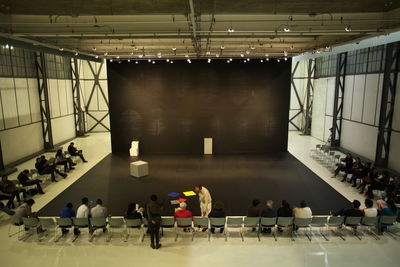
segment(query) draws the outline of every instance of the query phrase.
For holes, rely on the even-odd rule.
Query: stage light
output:
[[[245,58],[244,63],[247,63],[247,60]]]
[[[171,60],[167,59],[166,58],[166,62],[169,62]]]
[[[78,52],[75,52],[74,55],[77,56],[78,54]]]
[[[252,49],[250,50],[254,50],[255,48],[254,44],[251,44],[250,48]]]
[[[287,61],[287,57],[285,57],[284,60]]]
[[[127,62],[130,62],[130,59],[128,59]]]
[[[105,51],[104,56],[107,56],[109,54],[106,52]]]
[[[277,59],[277,62],[280,62],[280,59]]]
[[[118,59],[121,57],[119,56],[115,57]]]
[[[269,58],[266,58],[266,61],[269,61]]]
[[[187,54],[185,54],[185,57],[188,58],[190,56]]]
[[[227,63],[230,63],[230,60],[227,60]]]
[[[11,45],[10,48],[12,50],[15,48]]]
[[[171,59],[170,63],[173,64],[173,61]]]
[[[97,60],[99,56],[97,55],[95,57]]]
[[[187,61],[190,65],[191,61],[190,58],[189,60],[188,58]]]
[[[148,59],[149,64],[151,61],[151,59]]]
[[[241,57],[244,57],[244,54],[240,54]]]
[[[247,58],[247,61],[250,61],[250,58]]]
[[[231,58],[228,60],[232,62],[234,60]]]
[[[290,28],[289,27],[285,27],[283,28],[284,32],[290,32]]]
[[[261,62],[263,62],[262,58],[260,61]]]
[[[206,51],[206,55],[210,55],[211,54],[210,51]]]
[[[157,52],[157,57],[160,58],[162,57],[162,55],[160,51],[158,54]]]
[[[5,48],[7,48],[8,50],[9,46],[8,43],[7,45],[6,43]]]
[[[98,49],[95,47],[93,47],[92,50],[95,51]]]
[[[233,33],[235,31],[231,26],[229,29],[228,27],[228,32],[231,33]]]
[[[346,26],[344,30],[347,32],[351,32],[352,31],[351,26],[347,26],[347,28]]]
[[[225,49],[224,45],[221,45],[220,49],[221,47],[221,50],[223,50]]]
[[[152,64],[155,64],[155,61],[152,61]]]
[[[175,51],[178,49],[176,47],[172,47],[172,50]]]
[[[113,59],[110,59],[110,62],[113,62]]]
[[[265,58],[266,56],[268,59],[269,55],[270,54],[265,54]]]
[[[220,55],[218,54],[214,55],[218,58]]]
[[[249,52],[251,51],[247,50],[245,52],[247,55],[251,53]]]
[[[63,48],[59,48],[59,51],[63,51],[65,49]]]
[[[211,59],[210,58],[206,61],[209,63],[211,63]]]
[[[135,60],[135,64],[138,64],[140,62],[136,61]]]
[[[141,54],[139,54],[138,57],[141,58],[144,56]]]
[[[288,53],[285,49],[284,54],[285,57],[288,56]]]

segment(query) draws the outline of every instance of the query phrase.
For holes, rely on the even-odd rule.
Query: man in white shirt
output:
[[[364,210],[364,216],[367,217],[375,217],[379,214],[378,213],[377,209],[373,207],[373,201],[370,199],[365,199],[365,204],[366,208]]]
[[[293,214],[295,218],[310,218],[312,217],[312,213],[311,208],[307,206],[307,204],[303,199],[300,204],[300,207],[297,207],[293,208]]]
[[[204,217],[208,217],[209,213],[211,212],[212,204],[212,199],[208,189],[203,186],[199,185],[196,185],[194,189],[195,192],[198,193],[199,197],[200,206],[201,212],[201,216]]]
[[[88,205],[89,200],[87,199],[89,198],[85,197],[81,199],[82,204],[77,208],[76,218],[89,218],[90,212]],[[80,230],[78,228],[74,228],[74,233],[75,235],[79,235],[80,234]]]
[[[106,207],[103,206],[103,203],[101,199],[97,199],[95,207],[91,208],[90,213],[92,218],[105,218],[108,216],[108,212]],[[106,225],[102,226],[104,227],[99,226],[97,227],[93,227],[92,225],[92,231],[93,231],[100,228],[102,228],[104,233],[105,232],[107,231]]]

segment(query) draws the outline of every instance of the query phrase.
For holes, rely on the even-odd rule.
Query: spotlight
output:
[[[280,59],[277,59],[277,62],[280,62]]]
[[[121,57],[119,56],[115,57],[118,59]]]
[[[138,61],[135,61],[135,64],[138,64]]]
[[[269,54],[265,54],[265,57],[269,57]]]
[[[160,51],[158,54],[157,52],[157,57],[160,58],[162,57],[162,55]]]
[[[110,59],[110,62],[113,62],[113,59]]]
[[[266,61],[269,61],[269,58],[266,58]]]
[[[247,60],[245,58],[244,63],[247,63]]]
[[[250,50],[254,50],[255,48],[254,44],[251,44],[250,48],[252,49]]]
[[[78,56],[78,52],[75,52],[74,55],[77,56]]]
[[[241,57],[244,57],[244,54],[240,54]]]
[[[152,61],[152,64],[155,64],[155,61]]]
[[[99,56],[97,55],[95,57],[97,60]]]
[[[176,47],[172,47],[172,50],[175,51],[178,49]]]
[[[167,59],[166,58],[166,62],[169,62],[171,60]]]
[[[346,26],[344,30],[347,32],[348,32],[352,31],[351,26],[347,26],[347,28]]]
[[[98,49],[95,47],[93,47],[92,50],[95,51]]]
[[[245,52],[247,55],[251,53],[249,52],[251,51],[247,50]]]
[[[63,48],[59,48],[59,51],[63,51],[65,49]]]
[[[141,58],[144,56],[141,54],[139,54],[138,57]]]
[[[211,54],[209,50],[208,52],[207,50],[206,55],[210,55]]]
[[[190,56],[187,54],[185,54],[185,57],[188,58]]]
[[[250,58],[247,58],[247,61],[250,61]]]
[[[221,54],[218,54],[214,55],[218,58],[220,55]]]
[[[227,63],[230,63],[230,60],[227,60]]]
[[[228,32],[231,33],[233,33],[235,31],[231,26],[229,29],[228,27]]]
[[[171,59],[170,63],[173,64],[173,61]]]
[[[210,58],[206,61],[209,63],[211,63],[211,59]]]
[[[231,58],[228,60],[232,62],[234,60]]]
[[[191,61],[190,58],[189,60],[188,58],[187,61],[190,65]]]
[[[287,57],[285,57],[284,60],[287,61]]]
[[[283,28],[284,32],[290,32],[290,28],[289,27],[285,27]]]
[[[221,45],[220,49],[221,47],[221,50],[223,50],[225,49],[224,45]]]
[[[151,59],[148,59],[149,64],[151,61]]]
[[[5,48],[7,48],[8,50],[9,46],[8,43],[7,45],[6,43]]]
[[[260,61],[261,62],[263,62],[262,58]]]
[[[284,54],[285,57],[288,56],[288,53],[285,49]]]
[[[104,56],[107,56],[109,54],[106,52],[105,51]]]
[[[127,62],[130,62],[130,59],[128,59]]]
[[[15,48],[11,45],[10,48],[12,50]]]

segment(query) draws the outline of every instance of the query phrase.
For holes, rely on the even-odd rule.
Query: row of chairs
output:
[[[180,218],[166,217],[163,216],[161,220],[161,236],[163,236],[164,228],[170,228],[175,229],[175,241],[178,239],[179,233],[178,229],[187,229],[191,233],[193,242],[196,232],[195,227],[207,228],[208,241],[210,240],[211,232],[211,228],[223,229],[222,233],[227,241],[231,229],[235,228],[239,230],[240,237],[244,242],[244,229],[249,228],[258,229],[257,236],[259,241],[263,228],[269,228],[276,242],[277,240],[276,227],[283,228],[287,228],[290,236],[294,242],[293,229],[309,229],[304,233],[311,242],[312,228],[319,228],[319,232],[327,241],[329,240],[323,230],[328,233],[329,228],[336,228],[332,232],[344,240],[346,238],[338,231],[343,227],[348,227],[355,236],[361,240],[361,236],[357,229],[358,226],[365,226],[369,232],[378,240],[383,227],[387,227],[395,225],[397,216],[361,217],[317,216],[310,218],[276,217],[272,218],[258,217],[234,217],[212,218],[201,217],[185,218]],[[54,231],[54,241],[57,242],[63,235],[57,236],[57,230],[77,228],[80,229],[87,229],[89,233],[89,242],[94,239],[96,230],[101,229],[107,229],[107,243],[111,240],[113,229],[124,229],[124,241],[127,241],[130,235],[130,230],[135,229],[139,231],[140,235],[140,240],[143,241],[145,234],[145,230],[148,226],[147,219],[126,219],[122,217],[94,218],[62,218],[40,217],[38,218],[23,218],[23,224],[18,225],[18,222],[11,220],[9,231],[9,237],[18,234],[18,240],[25,240],[40,228]],[[31,230],[23,237],[19,236],[22,231],[21,227]],[[11,229],[15,224],[19,228],[17,233],[11,233]],[[387,231],[392,237],[396,239],[396,235],[394,233]],[[73,242],[79,237],[76,235]],[[43,240],[38,236],[38,241]]]
[[[332,150],[326,145],[317,144],[315,148],[310,150],[310,156],[318,160],[320,163],[325,165],[325,166],[334,170],[336,166],[335,165],[340,163],[340,159],[343,155],[340,153],[336,153],[337,151]]]

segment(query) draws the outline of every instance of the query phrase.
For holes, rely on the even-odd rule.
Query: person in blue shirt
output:
[[[72,218],[76,216],[75,213],[74,209],[73,211],[73,207],[72,203],[67,203],[66,207],[63,208],[60,213],[60,218]],[[67,229],[62,228],[62,234],[64,235],[68,233],[70,231]]]
[[[390,199],[386,202],[387,206],[387,207],[382,209],[378,211],[378,214],[381,216],[398,216],[398,210],[396,206],[394,201],[391,199]]]

